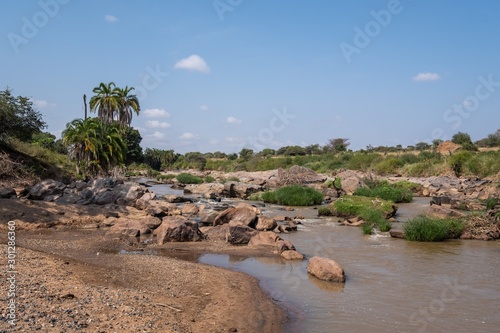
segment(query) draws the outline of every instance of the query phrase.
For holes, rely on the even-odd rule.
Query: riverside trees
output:
[[[108,175],[115,167],[123,165],[127,158],[127,147],[135,147],[133,152],[134,156],[142,156],[142,150],[136,148],[141,139],[139,132],[130,130],[133,113],[139,116],[140,108],[138,97],[130,93],[135,89],[127,86],[123,89],[116,86],[113,81],[107,84],[101,83],[93,89],[94,95],[90,101],[90,111],[97,113],[97,118],[76,119],[69,123],[63,133],[63,141],[68,148],[68,157],[75,162],[77,174],[87,176]]]

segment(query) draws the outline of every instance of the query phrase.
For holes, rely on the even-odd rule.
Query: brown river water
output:
[[[299,227],[299,231],[281,236],[294,244],[298,251],[309,257],[317,255],[333,259],[343,266],[347,277],[346,284],[322,282],[307,274],[307,261],[299,262],[284,261],[279,258],[254,258],[205,254],[198,261],[244,272],[256,277],[261,281],[261,285],[277,302],[290,309],[291,320],[286,329],[290,333],[312,332],[500,332],[500,242],[470,241],[455,240],[437,243],[421,243],[395,239],[383,234],[364,236],[359,228],[338,225],[336,218],[315,218],[317,212],[310,208],[298,209],[294,212],[272,211],[279,208],[262,208],[264,214],[277,213],[285,215],[303,214],[306,218]],[[398,219],[403,221],[420,213],[428,204],[428,199],[418,198],[412,204],[400,205]]]

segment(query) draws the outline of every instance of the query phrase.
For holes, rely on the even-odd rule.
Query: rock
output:
[[[151,230],[157,228],[162,222],[159,218],[151,217],[135,219],[130,218],[118,219],[113,225],[108,232],[108,234],[117,233],[123,234],[134,237],[137,237],[142,235],[151,233]]]
[[[239,207],[229,208],[221,212],[215,219],[213,224],[214,226],[224,224],[231,222],[234,224],[240,224],[246,226],[254,226],[257,218],[257,216],[254,209],[245,206]]]
[[[392,229],[388,231],[391,237],[396,238],[404,239],[405,238],[405,234],[403,230]]]
[[[161,225],[154,231],[153,235],[156,236],[156,240],[158,244],[163,244],[167,242],[177,242],[198,241],[202,240],[204,236],[199,229],[197,223],[189,220],[181,216],[168,216],[163,218]]]
[[[146,209],[149,203],[149,201],[153,200],[155,197],[156,196],[155,193],[150,192],[146,192],[148,193],[145,193],[137,200],[135,204],[136,208],[142,210]]]
[[[215,218],[219,215],[219,212],[212,210],[205,210],[200,216],[200,224],[208,226],[209,225],[213,225],[214,223]]]
[[[258,192],[265,190],[262,186],[253,184],[247,184],[238,182],[234,182],[225,182],[223,190],[221,195],[232,198],[238,198],[245,199],[252,194]]]
[[[95,204],[100,205],[112,204],[116,202],[119,197],[119,194],[111,189],[105,188],[99,192],[99,193],[94,196],[93,201]]]
[[[163,197],[167,202],[172,203],[177,203],[192,202],[192,200],[183,196],[175,195],[172,194],[168,195],[164,195]]]
[[[284,239],[279,238],[276,242],[276,248],[279,254],[280,253],[281,253],[288,250],[295,250],[295,248],[293,244],[291,242],[283,240]]]
[[[276,245],[276,241],[281,239],[280,237],[276,235],[276,233],[268,231],[264,231],[266,232],[259,232],[254,235],[250,240],[248,243],[249,246],[271,246],[275,247]]]
[[[317,183],[321,183],[325,181],[327,177],[319,175],[311,169],[301,166],[294,165],[287,170],[280,168],[277,173],[278,182],[280,185],[303,184]]]
[[[328,281],[343,283],[345,282],[345,274],[343,269],[338,263],[331,259],[322,257],[315,256],[310,258],[308,263],[307,270],[310,274],[316,277],[321,280]]]
[[[229,227],[228,223],[223,225],[215,226],[206,226],[200,227],[200,231],[204,234],[206,238],[214,240],[221,240],[225,241],[227,240],[227,236],[229,232]]]
[[[428,214],[433,216],[437,218],[461,217],[465,217],[467,215],[466,214],[457,210],[452,209],[448,208],[442,206],[432,205],[430,209]]]
[[[281,253],[281,257],[282,257],[287,260],[303,260],[305,259],[304,255],[300,253],[295,250],[286,250]]]
[[[181,211],[183,216],[194,216],[198,214],[199,212],[199,208],[197,205],[193,204],[186,204],[182,206]]]
[[[364,223],[364,220],[362,218],[358,217],[354,217],[352,218],[346,219],[342,222],[344,225],[351,226],[359,226]]]
[[[3,187],[5,188],[0,188],[0,198],[3,198],[8,199],[16,196],[16,192],[13,188]]]
[[[74,204],[81,200],[81,198],[79,195],[69,193],[71,194],[66,194],[63,196],[56,199],[55,201],[59,203],[68,204]]]
[[[201,184],[190,184],[185,186],[185,191],[188,191],[194,194],[199,194],[208,199],[213,199],[218,197],[221,196],[224,189],[224,185],[219,183],[205,183]]]
[[[258,216],[256,226],[255,224],[255,229],[261,231],[266,231],[273,230],[277,227],[277,223],[273,218],[260,215],[262,216]]]
[[[462,147],[461,146],[461,145],[453,143],[452,141],[443,141],[437,148],[437,150],[440,154],[445,155],[447,156],[452,154]]]
[[[363,187],[367,187],[363,180],[366,176],[362,172],[350,170],[346,170],[338,173],[336,177],[340,178],[341,187],[344,192],[349,195],[352,195],[358,188]]]
[[[124,199],[126,203],[135,204],[136,200],[140,198],[144,195],[145,191],[144,187],[139,185],[131,185],[124,197]]]
[[[257,231],[245,225],[229,225],[226,239],[230,243],[234,245],[241,245],[248,244],[251,238],[257,234]]]
[[[29,192],[29,198],[36,200],[43,200],[45,196],[54,195],[61,195],[66,187],[66,185],[60,182],[51,179],[47,179],[33,186]]]

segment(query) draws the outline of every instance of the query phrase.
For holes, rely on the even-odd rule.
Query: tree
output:
[[[114,82],[112,82],[105,84],[101,82],[99,86],[93,89],[94,96],[90,100],[90,112],[97,112],[98,118],[102,120],[106,124],[112,123],[115,117],[115,114],[119,109],[121,105],[117,97],[118,91],[116,87]]]
[[[420,142],[415,145],[415,148],[418,150],[424,151],[422,150],[427,150],[431,147],[428,143],[424,142]]]
[[[476,142],[476,146],[477,145],[481,147],[500,147],[500,129],[497,129],[495,133],[491,134],[490,133],[487,137]]]
[[[325,145],[324,149],[329,152],[331,152],[335,154],[337,153],[346,151],[348,146],[350,145],[347,138],[333,138],[335,139],[330,139],[327,145]]]
[[[126,156],[126,146],[120,134],[118,126],[114,125],[105,125],[99,118],[87,118],[86,120],[80,119],[76,119],[69,123],[62,134],[64,143],[68,149],[68,157],[75,161],[76,173],[86,176],[108,175],[113,168],[122,164]]]
[[[284,153],[285,156],[303,156],[307,154],[303,147],[297,146],[288,146]]]
[[[110,124],[114,122],[118,122],[121,128],[125,128],[131,124],[133,113],[139,115],[140,107],[137,96],[130,93],[135,88],[127,86],[123,89],[116,86],[114,82],[110,82],[106,84],[101,82],[98,86],[93,89],[94,95],[90,100],[90,112],[97,112],[98,118],[102,120],[106,124]]]
[[[313,145],[309,145],[305,147],[304,148],[305,152],[309,155],[318,155],[322,153],[321,149],[319,144],[311,144]]]
[[[32,139],[33,134],[39,133],[43,129],[47,127],[46,123],[43,121],[42,116],[33,106],[32,102],[29,98],[21,96],[13,97],[11,89],[7,88],[4,91],[0,91],[0,141],[3,141],[9,137],[13,137],[23,141],[28,141]]]
[[[239,156],[240,158],[247,161],[253,156],[254,152],[252,149],[244,148],[240,151]]]
[[[275,155],[276,151],[274,149],[268,148],[266,148],[262,150],[259,154],[261,156],[266,157],[270,157]]]
[[[139,116],[140,108],[138,99],[136,95],[131,94],[129,93],[136,88],[126,86],[124,89],[116,88],[116,97],[118,100],[119,105],[119,109],[117,115],[117,120],[122,128],[129,126],[131,124],[133,112],[134,113]]]
[[[140,145],[142,138],[138,130],[131,127],[127,127],[124,131],[123,137],[127,148],[127,154],[125,163],[128,165],[132,163],[142,163],[144,158],[142,148]]]
[[[433,149],[437,149],[440,144],[444,142],[443,141],[442,139],[435,139],[433,140],[432,141],[432,145]]]
[[[464,150],[474,151],[478,150],[477,146],[474,145],[469,134],[461,132],[458,132],[452,136],[452,141],[453,143],[461,145]]]

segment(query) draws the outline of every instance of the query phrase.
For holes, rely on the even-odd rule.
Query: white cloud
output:
[[[104,19],[109,23],[115,23],[119,21],[118,18],[112,15],[106,15]]]
[[[146,121],[146,126],[153,128],[167,128],[171,126],[169,123],[165,122],[161,122],[157,120]]]
[[[192,133],[186,132],[187,133],[183,133],[180,137],[181,139],[188,140],[194,138],[194,135]]]
[[[209,141],[211,145],[215,145],[219,143],[219,140],[216,139],[212,139]]]
[[[56,107],[56,105],[55,103],[51,103],[45,100],[39,100],[31,98],[30,100],[37,108],[44,109],[52,107]]]
[[[165,138],[165,134],[161,132],[156,131],[152,134],[147,136],[149,138],[160,140]]]
[[[228,116],[230,117],[227,117],[226,122],[230,124],[241,124],[242,122],[243,121],[232,116]]]
[[[424,81],[433,81],[438,80],[441,78],[439,74],[435,73],[427,72],[423,72],[419,73],[411,79],[419,82]]]
[[[155,109],[147,109],[142,112],[143,115],[150,118],[166,118],[170,117],[170,116],[169,112],[168,112],[163,109],[153,108]]]
[[[200,108],[201,111],[208,111],[209,109],[207,105],[201,105]]]
[[[235,137],[227,137],[226,136],[225,141],[231,144],[241,144],[243,141],[243,139]]]
[[[179,69],[184,69],[193,71],[197,71],[205,73],[210,73],[210,69],[204,59],[197,55],[192,55],[179,61],[175,64],[174,68]]]

